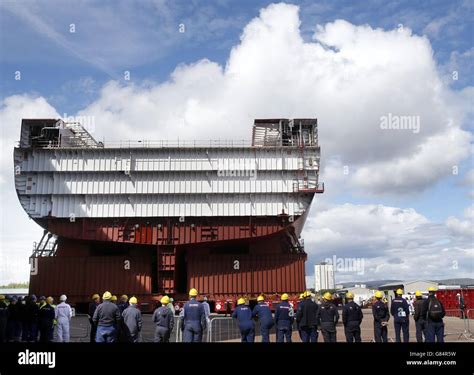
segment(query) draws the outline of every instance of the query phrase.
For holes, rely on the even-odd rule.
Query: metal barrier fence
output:
[[[455,310],[446,310],[446,316],[444,320],[445,328],[445,337],[446,341],[474,341],[474,336],[471,330],[471,319],[466,319],[474,316],[474,309],[465,309],[464,318],[461,319],[460,309]],[[241,337],[237,320],[230,317],[214,316],[211,316],[210,324],[203,333],[203,342],[239,342]],[[90,336],[90,326],[88,314],[78,314],[72,318],[70,326],[70,333],[71,341],[80,342],[89,342]],[[372,315],[370,310],[364,309],[364,319],[361,326],[361,334],[363,342],[373,342],[374,340]],[[142,342],[154,342],[155,325],[152,320],[152,315],[148,314],[143,314],[143,325],[140,340]],[[183,342],[183,335],[181,329],[181,323],[178,316],[174,316],[174,327],[170,337],[170,342]],[[388,330],[389,342],[395,342],[393,319],[392,317],[389,322]],[[338,342],[345,342],[344,330],[341,321],[337,326],[338,331],[337,336]],[[412,318],[410,318],[410,337],[412,342],[415,338],[415,324]],[[256,322],[255,326],[256,342],[261,341],[260,325]],[[293,326],[293,341],[298,342],[300,341],[295,322]],[[270,331],[271,341],[275,341],[276,333],[275,326]],[[318,342],[324,342],[320,331]],[[55,328],[55,342],[57,337]]]
[[[444,320],[445,328],[445,337],[446,341],[474,341],[474,335],[470,329],[470,319],[466,318],[474,316],[474,309],[467,309],[463,319],[460,318],[459,310],[446,310],[446,316]],[[240,341],[241,337],[237,320],[229,317],[214,317],[211,321],[208,337],[208,342],[221,342]],[[361,326],[361,332],[362,342],[374,342],[374,334],[373,323],[370,310],[365,310],[365,320]],[[393,316],[388,325],[388,342],[396,342],[395,337]],[[338,342],[345,342],[346,340],[344,332],[344,328],[341,321],[337,324],[337,336]],[[410,335],[411,341],[415,340],[416,334],[415,321],[410,317]],[[297,330],[296,323],[293,323],[293,341],[299,342],[300,340]],[[255,329],[256,341],[260,341],[260,328],[259,323],[255,323]],[[274,326],[270,331],[271,341],[274,341],[276,334],[276,330]],[[321,332],[319,330],[319,335],[318,342],[324,342]]]

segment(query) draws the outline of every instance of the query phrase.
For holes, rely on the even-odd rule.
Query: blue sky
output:
[[[3,111],[7,110],[5,100],[15,95],[28,95],[42,98],[59,113],[74,114],[86,108],[103,108],[105,87],[112,81],[119,82],[117,91],[125,95],[127,85],[133,91],[151,92],[162,84],[175,83],[169,76],[180,66],[186,71],[193,71],[189,66],[202,59],[209,59],[223,69],[229,63],[231,50],[240,44],[244,28],[260,14],[260,10],[269,7],[270,1],[233,1],[227,0],[205,1],[110,1],[92,2],[52,1],[44,2],[4,1],[0,4],[0,97]],[[456,103],[465,97],[472,107],[472,88],[474,84],[473,1],[398,1],[390,2],[370,0],[365,1],[298,1],[288,2],[299,6],[300,34],[306,44],[314,43],[315,25],[324,25],[342,19],[357,27],[369,25],[371,29],[381,28],[388,33],[393,29],[410,28],[414,36],[426,36],[431,48],[437,76]],[[405,193],[374,194],[371,190],[345,188],[329,190],[328,198],[322,198],[322,207],[340,206],[348,203],[356,205],[379,205],[412,209],[434,223],[442,223],[452,216],[463,222],[466,210],[472,203],[472,186],[466,178],[473,167],[472,152],[469,157],[457,158],[458,174],[440,173],[428,183],[415,184]],[[465,116],[459,127],[472,133],[472,111],[463,108]],[[338,157],[330,146],[328,155],[323,144],[323,161]],[[131,81],[123,81],[123,71],[130,71]],[[416,65],[418,57],[415,53],[407,57]],[[14,80],[15,71],[21,71],[21,80]],[[451,79],[453,70],[458,72],[458,80]],[[70,33],[70,24],[74,24],[76,32]],[[439,150],[441,159],[448,150]],[[186,31],[178,32],[182,23]],[[328,46],[336,52],[338,47]],[[366,147],[371,148],[370,138]]]

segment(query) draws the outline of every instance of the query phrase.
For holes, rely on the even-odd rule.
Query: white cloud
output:
[[[143,139],[235,139],[250,138],[252,120],[261,117],[319,117],[324,173],[335,186],[326,186],[330,198],[332,191],[360,188],[369,193],[391,193],[402,194],[423,189],[452,172],[451,168],[468,156],[470,134],[461,128],[470,110],[469,100],[472,96],[472,87],[456,93],[445,86],[440,78],[428,38],[414,35],[406,27],[403,31],[374,29],[367,25],[358,26],[339,20],[317,28],[312,42],[305,42],[300,35],[298,8],[292,5],[278,4],[268,6],[244,28],[239,45],[234,46],[225,67],[206,59],[187,65],[178,66],[167,81],[161,84],[145,83],[122,84],[112,80],[102,87],[99,98],[77,114],[95,116],[95,135],[98,140]],[[446,250],[448,259],[468,257],[466,243],[452,235],[447,225],[431,223],[422,215],[410,209],[401,209],[375,205],[330,207],[327,201],[316,210],[306,232],[316,251],[331,254],[367,256],[370,274],[385,276],[388,271],[407,277],[421,264],[413,255],[418,254],[431,262],[422,272],[442,268]],[[18,224],[22,229],[26,217],[16,199],[12,183],[11,156],[14,141],[18,140],[21,117],[57,117],[57,112],[44,99],[25,96],[15,96],[6,99],[2,106],[0,118],[4,134],[1,157],[2,189],[7,193],[2,204],[2,235],[12,231],[4,225]],[[416,134],[410,131],[380,130],[380,117],[387,114],[420,116],[421,131]],[[2,265],[8,263],[11,253],[27,246],[18,241],[38,240],[36,232],[29,237],[17,232],[15,237],[2,237],[2,247],[10,249],[8,253],[2,251]],[[451,276],[466,271],[445,270]],[[349,174],[343,175],[343,166],[348,166]]]
[[[317,213],[307,224],[305,230],[305,249],[309,255],[309,265],[319,262],[328,258],[356,258],[363,261],[364,267],[362,275],[359,270],[342,270],[336,274],[336,282],[382,279],[411,279],[415,278],[438,279],[453,277],[472,277],[474,257],[472,222],[469,229],[454,218],[447,219],[446,225],[431,222],[425,217],[412,209],[404,209],[379,205],[365,205],[343,204]]]
[[[0,125],[1,137],[0,160],[0,205],[1,209],[0,218],[0,285],[15,281],[27,281],[29,268],[28,259],[32,251],[32,243],[39,240],[43,230],[34,221],[30,219],[20,206],[16,193],[14,184],[13,149],[19,139],[20,126],[22,118],[55,118],[59,116],[55,110],[48,104],[44,98],[25,95],[17,95],[6,98],[0,105]]]
[[[452,167],[468,156],[470,133],[460,128],[470,112],[469,100],[473,97],[469,87],[460,92],[451,91],[440,78],[428,38],[411,34],[409,29],[385,31],[367,26],[357,26],[341,20],[317,27],[313,42],[304,42],[300,34],[298,8],[292,5],[278,4],[268,6],[244,28],[240,44],[234,46],[225,67],[205,59],[192,64],[179,66],[168,81],[158,85],[122,84],[113,80],[103,87],[100,97],[79,114],[96,116],[97,134],[100,139],[145,137],[149,139],[178,138],[227,138],[236,139],[249,138],[252,119],[259,117],[318,117],[320,125],[320,138],[323,149],[323,167],[336,156],[342,165],[349,165],[351,183],[369,193],[403,193],[420,190],[451,174]],[[420,133],[405,130],[381,130],[380,118],[390,113],[397,116],[417,116],[420,120]]]

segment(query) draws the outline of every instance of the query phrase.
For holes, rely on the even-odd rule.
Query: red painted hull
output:
[[[173,295],[176,300],[185,299],[187,290],[195,286],[200,293],[208,295],[211,300],[235,298],[242,295],[254,297],[261,293],[272,295],[286,293],[297,295],[306,288],[304,265],[307,256],[302,249],[295,245],[303,227],[306,214],[293,221],[286,216],[262,218],[235,217],[231,218],[202,218],[188,219],[183,222],[178,219],[159,220],[151,218],[122,220],[106,219],[79,219],[75,221],[52,219],[43,219],[38,222],[58,237],[57,256],[36,258],[38,273],[30,276],[30,293],[57,296],[65,292],[72,303],[87,302],[91,295],[109,290],[115,294],[136,295],[142,302],[152,304],[163,294]]]

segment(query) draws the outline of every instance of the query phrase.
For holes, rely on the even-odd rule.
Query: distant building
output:
[[[350,292],[354,294],[354,301],[360,305],[364,305],[369,301],[371,300],[375,292],[375,290],[367,288],[365,284],[357,284],[353,287],[350,287],[338,290],[337,291],[338,295],[339,293],[341,297],[345,297],[346,293]]]
[[[320,262],[322,263],[315,265],[315,270],[314,274],[315,282],[315,291],[317,292],[323,290],[335,289],[334,269],[332,264],[324,262]]]

